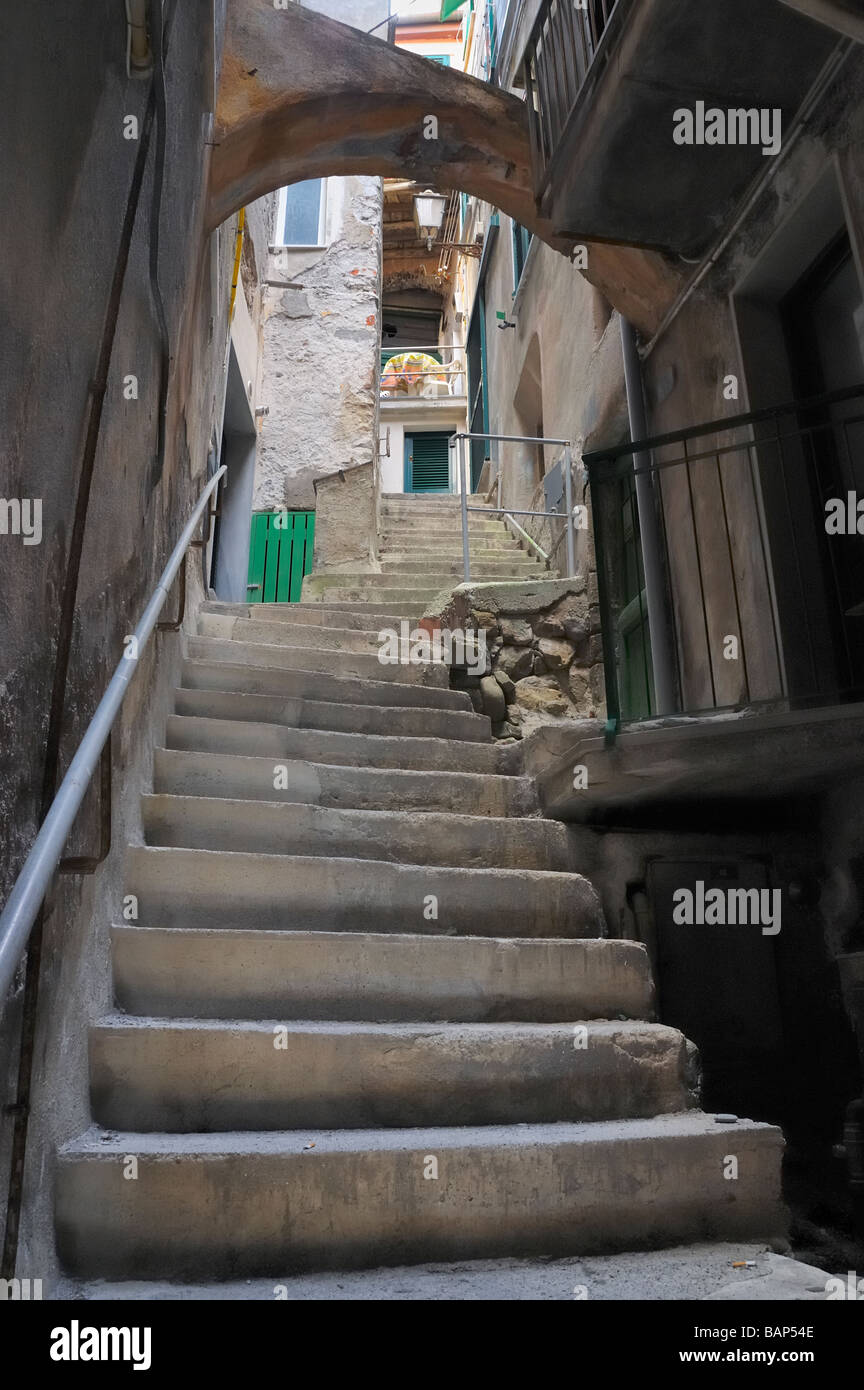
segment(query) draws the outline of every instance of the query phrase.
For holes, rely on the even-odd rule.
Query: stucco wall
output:
[[[367,178],[329,179],[327,186],[327,247],[319,251],[279,251],[270,257],[271,279],[300,282],[302,290],[268,287],[265,302],[261,401],[267,412],[260,432],[254,503],[256,509],[315,507],[313,481],[334,471],[371,462],[377,440],[382,214],[381,180]]]
[[[586,449],[626,438],[627,422],[618,321],[600,295],[568,261],[535,239],[532,244],[515,297],[511,220],[503,215],[485,288],[490,433],[534,435],[541,417],[545,436],[572,440]],[[536,483],[536,447],[531,445],[497,444],[502,475],[504,505],[527,510],[545,510],[542,482]],[[559,540],[560,524],[522,518],[519,522],[547,549]],[[581,572],[589,565],[587,530],[577,534],[577,570]],[[562,450],[546,445],[543,458],[547,469],[553,466]],[[498,328],[497,312],[503,312],[516,328]],[[555,550],[555,564],[564,565],[564,541]],[[573,473],[581,502],[578,466]]]
[[[0,495],[43,499],[42,544],[24,547],[18,537],[0,537],[0,748],[0,892],[5,898],[36,832],[59,613],[93,377],[138,146],[123,138],[124,116],[144,114],[150,83],[127,80],[124,6],[105,0],[71,8],[35,0],[8,11],[0,52],[0,145],[28,157],[2,160],[0,199],[15,212],[14,252],[0,259],[0,412],[4,442],[0,460]],[[205,243],[200,236],[215,63],[211,4],[180,2],[175,7],[167,65],[169,113],[160,270],[172,355],[165,468],[155,485],[158,337],[148,286],[148,214],[152,193],[150,152],[121,299],[87,521],[64,720],[63,770],[85,728],[204,482],[208,446],[221,414],[234,221]],[[111,1003],[107,931],[121,909],[124,846],[140,840],[139,793],[149,787],[153,744],[162,740],[171,691],[177,680],[182,636],[155,634],[135,674],[114,738],[113,848],[95,877],[60,879],[46,925],[18,1275],[45,1279],[48,1297],[53,1273],[52,1173],[55,1148],[89,1125],[87,1028]],[[21,979],[0,1031],[6,1104],[15,1070]],[[91,854],[99,839],[95,801],[91,793],[69,848]],[[187,630],[202,590],[200,554],[191,551]],[[5,1203],[10,1118],[0,1119],[0,1209]],[[124,399],[124,376],[138,378],[138,400]],[[219,0],[215,44],[220,45],[225,6]]]

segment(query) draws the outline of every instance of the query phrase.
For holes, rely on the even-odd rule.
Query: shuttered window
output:
[[[426,432],[405,436],[405,492],[450,492],[450,452],[449,447],[450,433],[436,432]]]

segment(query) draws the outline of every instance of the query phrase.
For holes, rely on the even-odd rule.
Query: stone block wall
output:
[[[519,739],[541,725],[565,721],[605,717],[604,672],[596,589],[592,577],[519,583],[461,585],[440,608],[441,627],[485,633],[486,669],[483,674],[454,666],[451,671],[451,685],[467,691],[476,711],[491,717],[494,736],[499,739]]]

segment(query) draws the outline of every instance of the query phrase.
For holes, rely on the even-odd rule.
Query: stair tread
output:
[[[576,1122],[561,1121],[535,1124],[425,1127],[393,1129],[282,1131],[229,1131],[218,1133],[128,1132],[106,1131],[95,1125],[59,1147],[60,1158],[87,1157],[116,1163],[117,1156],[130,1152],[211,1157],[236,1154],[251,1157],[303,1153],[310,1142],[316,1144],[309,1161],[329,1153],[384,1150],[413,1152],[433,1145],[450,1150],[507,1146],[527,1149],[544,1145],[601,1144],[616,1140],[650,1143],[663,1137],[696,1137],[712,1133],[746,1132],[770,1138],[778,1148],[783,1144],[781,1130],[768,1123],[739,1118],[734,1127],[718,1124],[712,1113],[694,1110],[646,1118]]]

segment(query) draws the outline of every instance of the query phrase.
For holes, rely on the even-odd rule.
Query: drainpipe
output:
[[[662,504],[656,495],[651,469],[652,461],[650,452],[641,452],[633,455],[644,576],[657,715],[670,715],[677,709],[674,652],[669,614],[666,599],[663,547],[657,507]],[[637,441],[648,436],[641,369],[634,326],[622,315],[620,322],[629,423],[632,440]]]

